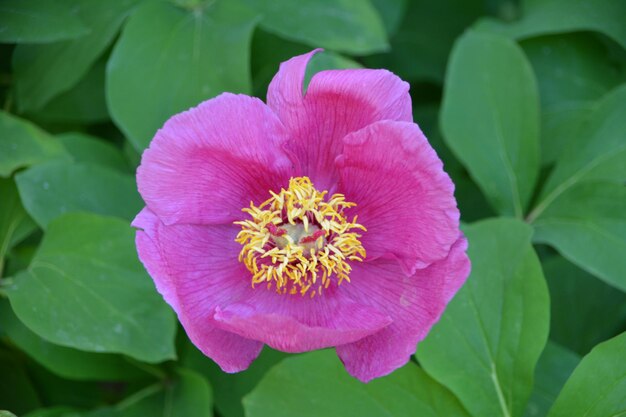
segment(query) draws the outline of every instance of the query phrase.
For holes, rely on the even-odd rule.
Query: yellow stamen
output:
[[[290,179],[288,190],[281,189],[279,193],[269,192],[271,197],[257,207],[252,203],[241,211],[250,215],[251,219],[234,222],[242,228],[235,240],[243,246],[239,256],[239,261],[244,263],[252,275],[252,286],[263,284],[281,294],[306,294],[311,288],[310,297],[321,295],[323,290],[329,287],[333,278],[339,286],[343,281],[350,282],[349,275],[352,269],[348,261],[361,261],[366,257],[366,253],[359,239],[363,236],[356,231],[367,231],[357,220],[356,216],[350,221],[345,217],[344,210],[356,205],[351,202],[346,202],[343,194],[334,194],[326,200],[327,191],[317,191],[308,177],[297,177]]]

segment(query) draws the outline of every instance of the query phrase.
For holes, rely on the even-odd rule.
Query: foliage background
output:
[[[0,0],[0,10],[0,316],[0,408],[27,417],[112,416],[348,416],[617,416],[626,412],[626,12],[626,2],[619,0],[298,0],[111,0]],[[347,375],[331,350],[288,356],[267,348],[246,373],[226,375],[191,345],[138,261],[129,222],[142,206],[133,173],[154,132],[169,116],[227,90],[262,97],[280,62],[315,47],[327,48],[311,64],[310,73],[326,68],[385,67],[411,83],[415,119],[430,139],[455,182],[473,265],[472,275],[408,366],[365,386]]]

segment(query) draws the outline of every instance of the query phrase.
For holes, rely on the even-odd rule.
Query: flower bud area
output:
[[[238,261],[243,262],[252,275],[252,286],[263,285],[281,294],[302,295],[309,294],[311,298],[322,293],[333,283],[339,285],[344,281],[350,282],[351,261],[362,261],[367,254],[360,241],[361,233],[367,230],[358,223],[356,215],[350,222],[343,211],[350,207],[354,207],[356,203],[346,202],[343,194],[334,194],[327,199],[328,191],[317,191],[308,177],[297,177],[290,180],[288,189],[283,189],[278,193],[270,192],[271,198],[256,207],[252,202],[249,207],[242,210],[249,215],[250,219],[234,222],[242,228],[235,240],[243,246]]]

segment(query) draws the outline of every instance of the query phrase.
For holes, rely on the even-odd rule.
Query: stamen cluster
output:
[[[362,235],[356,231],[366,231],[365,227],[357,223],[356,215],[350,222],[346,217],[344,210],[357,204],[345,201],[345,196],[341,194],[334,194],[327,200],[328,191],[317,191],[308,177],[297,177],[290,179],[288,190],[282,189],[277,193],[270,191],[271,197],[257,207],[252,203],[241,211],[250,215],[251,219],[234,222],[242,228],[235,240],[243,246],[239,256],[239,261],[244,263],[252,275],[252,286],[266,284],[268,289],[274,288],[279,293],[299,294],[304,295],[310,290],[310,298],[319,295],[335,281],[339,286],[344,280],[350,282],[349,275],[352,269],[348,261],[362,261],[367,255],[359,239]]]

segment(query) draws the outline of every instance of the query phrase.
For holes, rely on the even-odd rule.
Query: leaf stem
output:
[[[153,384],[146,387],[126,398],[117,404],[115,408],[118,412],[128,408],[144,399],[153,395],[164,389],[163,383],[159,382],[154,384]]]

